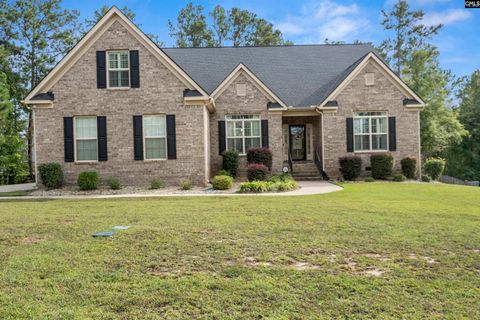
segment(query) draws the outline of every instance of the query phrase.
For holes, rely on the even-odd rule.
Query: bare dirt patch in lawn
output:
[[[45,236],[29,236],[22,239],[21,238],[21,243],[26,245],[31,244],[35,244],[43,241],[47,239],[47,237]]]

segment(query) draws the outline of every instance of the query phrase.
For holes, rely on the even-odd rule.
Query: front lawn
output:
[[[480,318],[480,188],[440,185],[381,183],[345,184],[345,190],[325,195],[296,197],[231,197],[118,199],[100,200],[0,201],[0,319],[255,319],[370,319],[375,318],[390,319],[476,319]],[[113,238],[93,239],[91,233],[110,229],[116,225],[131,225],[130,229],[118,232]]]

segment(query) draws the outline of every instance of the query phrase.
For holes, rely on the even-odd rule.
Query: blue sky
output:
[[[303,44],[322,43],[325,38],[332,40],[351,42],[357,39],[377,44],[387,36],[380,24],[381,19],[380,12],[382,8],[389,9],[395,0],[377,1],[359,0],[355,1],[303,0],[245,0],[241,1],[225,0],[212,1],[202,0],[193,3],[203,5],[206,13],[218,3],[227,8],[238,7],[252,11],[271,22],[284,33],[284,38],[291,40],[296,44]],[[410,6],[415,9],[421,9],[426,13],[424,24],[432,24],[443,23],[445,26],[432,42],[439,47],[441,53],[440,60],[443,67],[450,69],[457,75],[467,75],[480,68],[480,9],[465,9],[463,1],[457,0],[410,0]],[[108,6],[115,5],[121,8],[126,5],[136,13],[136,21],[145,32],[157,34],[167,47],[175,45],[168,34],[167,21],[175,19],[179,10],[189,2],[187,1],[122,0],[124,1],[96,0],[64,0],[63,7],[80,10],[82,19],[91,17],[95,9],[99,8],[103,4]]]

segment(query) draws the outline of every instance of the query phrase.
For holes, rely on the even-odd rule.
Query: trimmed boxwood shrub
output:
[[[96,171],[86,171],[80,173],[77,180],[77,184],[80,190],[93,190],[97,189],[99,180],[99,177]]]
[[[264,181],[267,179],[268,169],[265,165],[261,164],[257,164],[255,163],[253,164],[249,164],[247,167],[247,179],[250,181]]]
[[[443,159],[435,158],[430,158],[432,159],[427,159],[424,165],[424,172],[434,180],[437,180],[442,174],[444,170],[445,166],[445,162]]]
[[[388,154],[374,154],[376,155],[371,155],[370,160],[371,164],[372,176],[375,179],[386,179],[392,175],[393,165],[394,160],[392,155]]]
[[[431,178],[427,175],[422,175],[421,180],[423,182],[431,182]]]
[[[286,181],[279,181],[275,182],[269,181],[253,181],[241,183],[240,187],[239,192],[243,193],[247,193],[251,192],[254,193],[258,193],[276,191],[282,192],[285,191],[290,191],[294,190],[298,188],[298,183],[294,180],[288,180]]]
[[[119,180],[115,178],[111,177],[110,176],[107,180],[107,184],[108,184],[111,190],[117,190],[121,189],[121,184]]]
[[[366,177],[364,180],[364,182],[369,182],[367,183],[371,182],[375,182],[375,179],[372,177]]]
[[[401,169],[403,174],[406,178],[411,179],[415,178],[416,168],[416,160],[417,159],[408,157],[401,160]]]
[[[153,190],[162,188],[166,185],[162,181],[158,179],[153,179],[155,180],[152,180],[150,185],[150,189],[154,189]]]
[[[262,164],[266,166],[269,170],[271,170],[272,164],[272,153],[270,149],[261,147],[259,148],[251,148],[247,150],[247,162],[250,164]]]
[[[39,171],[41,180],[44,186],[49,189],[60,188],[63,184],[63,178],[64,178],[62,166],[58,163],[45,163],[39,165]]]
[[[233,178],[227,175],[217,175],[212,179],[212,183],[213,189],[218,190],[226,190],[230,189],[233,185]]]
[[[231,149],[223,152],[222,157],[223,158],[222,169],[228,172],[229,172],[232,177],[236,177],[239,164],[239,156],[238,151]]]
[[[347,180],[354,180],[360,176],[361,170],[362,161],[361,157],[357,156],[345,156],[347,157],[343,157],[339,158],[340,170],[344,179]]]
[[[406,180],[406,177],[402,174],[395,174],[393,177],[393,181],[398,182],[402,182]]]
[[[185,191],[190,190],[191,190],[192,186],[192,184],[190,180],[188,179],[182,179],[180,182],[180,189]]]

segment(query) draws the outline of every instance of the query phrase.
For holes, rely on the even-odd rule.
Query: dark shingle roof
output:
[[[358,44],[354,45],[311,45],[289,46],[243,47],[199,48],[171,48],[163,49],[182,69],[210,95],[222,81],[241,63],[251,71],[272,91],[287,105],[296,107],[316,105],[322,102],[328,95],[361,61],[364,56],[375,49],[369,44]]]
[[[48,100],[53,101],[54,99],[54,95],[53,93],[49,91],[50,92],[42,93],[38,94],[31,99],[32,100]]]

